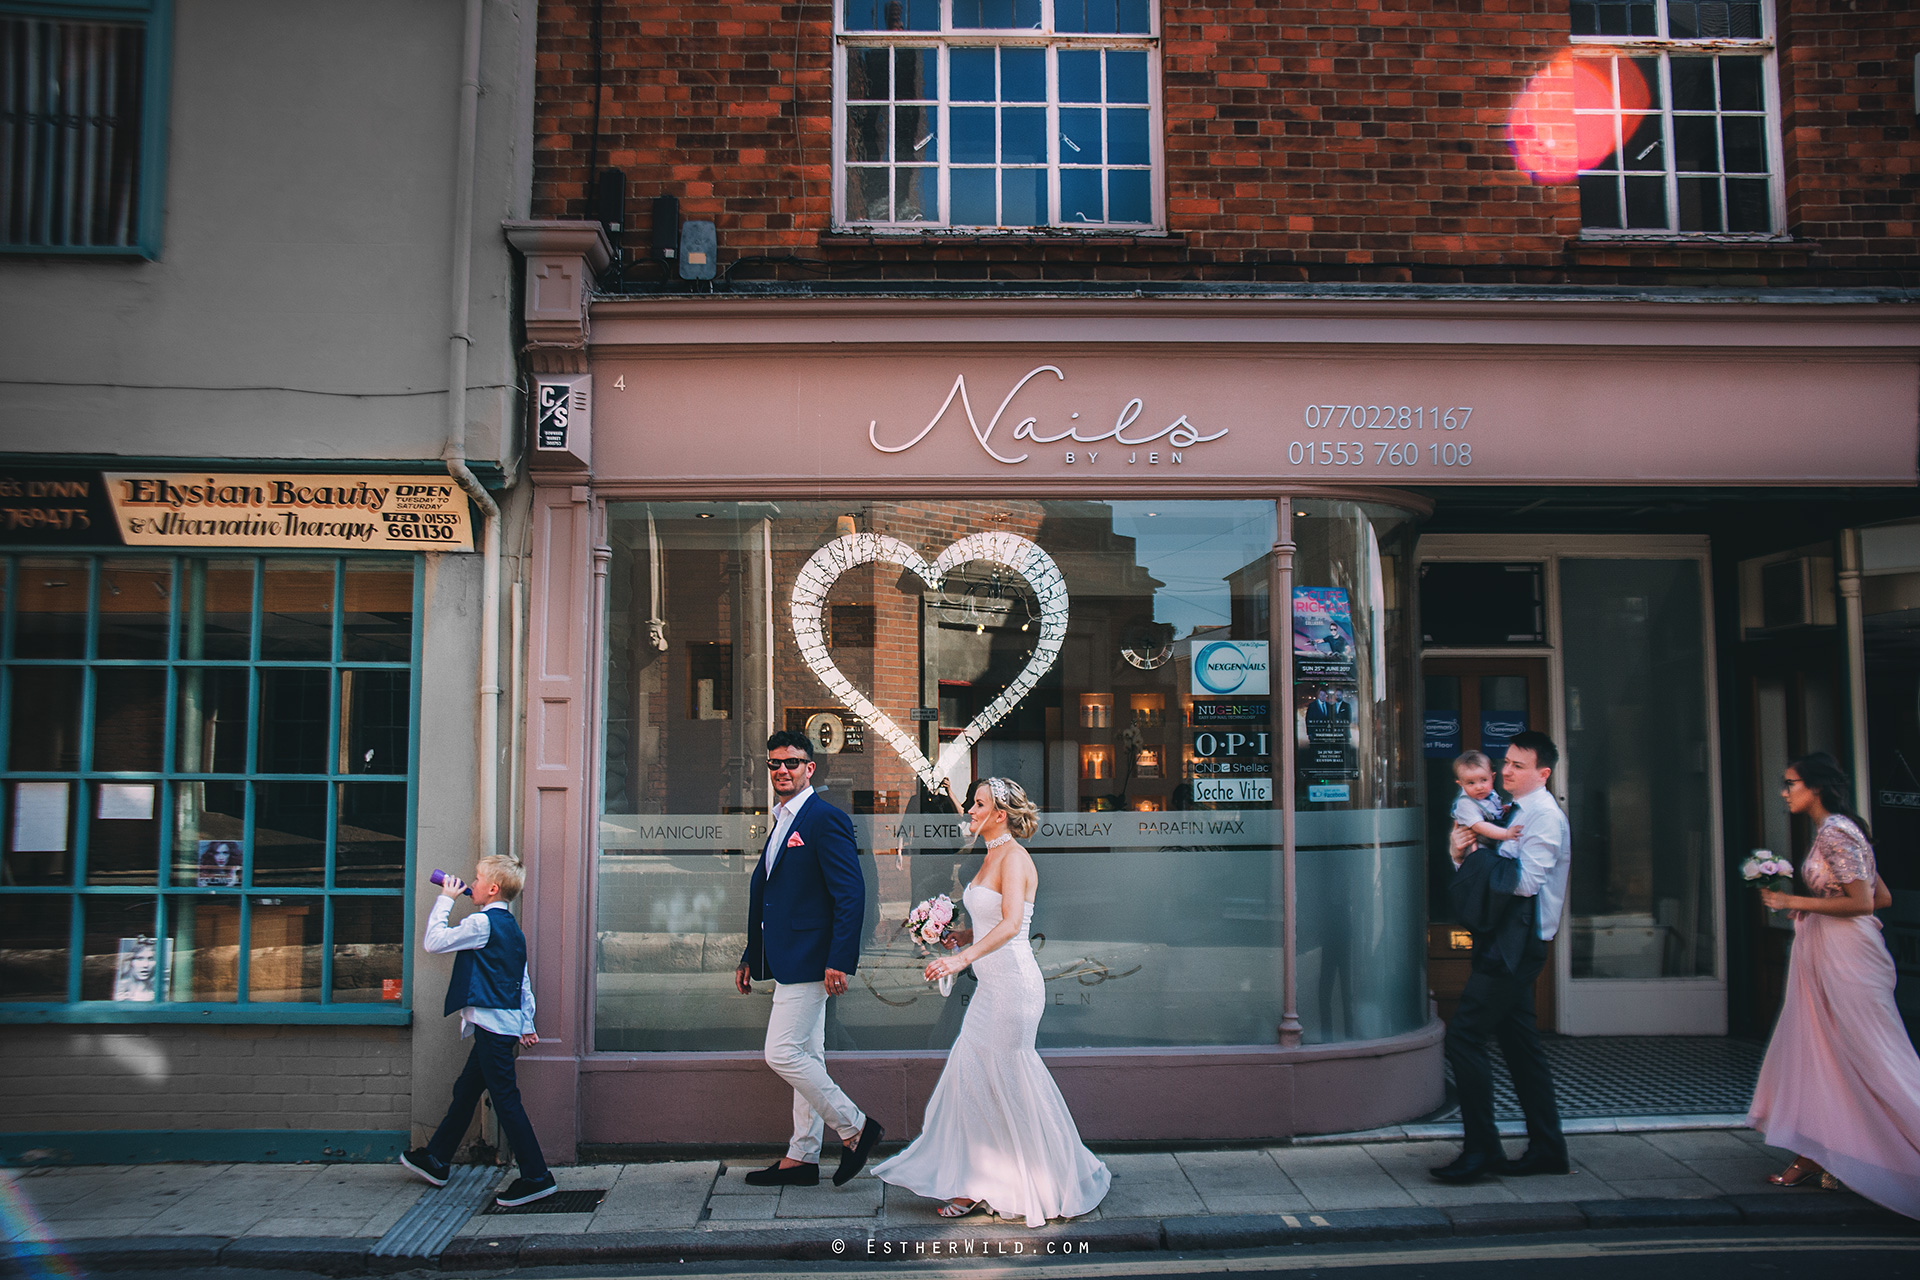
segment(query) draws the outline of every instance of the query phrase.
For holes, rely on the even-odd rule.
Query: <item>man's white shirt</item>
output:
[[[814,788],[809,784],[790,799],[776,806],[774,810],[774,826],[763,852],[766,873],[769,877],[800,809],[813,794]]]
[[[496,910],[508,913],[508,905],[499,901],[470,914],[456,925],[448,923],[453,899],[442,894],[437,898],[425,931],[423,946],[431,954],[442,954],[485,947],[491,935],[488,913]],[[528,966],[522,966],[521,1006],[518,1010],[465,1007],[460,1010],[463,1039],[470,1037],[475,1024],[493,1033],[517,1038],[535,1031],[535,1003]]]
[[[1550,942],[1556,935],[1564,903],[1569,872],[1569,828],[1564,814],[1546,786],[1532,792],[1514,798],[1518,809],[1511,822],[1524,828],[1521,835],[1511,843],[1522,868],[1515,896],[1537,897],[1539,938]]]

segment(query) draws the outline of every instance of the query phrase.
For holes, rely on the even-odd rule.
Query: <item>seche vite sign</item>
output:
[[[450,478],[418,475],[105,472],[58,468],[17,467],[0,470],[0,545],[111,545],[178,548],[428,551],[472,551],[474,542],[467,496]]]

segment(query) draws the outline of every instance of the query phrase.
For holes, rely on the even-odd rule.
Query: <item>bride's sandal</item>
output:
[[[1767,1181],[1775,1185],[1787,1188],[1821,1185],[1823,1179],[1829,1177],[1818,1165],[1807,1161],[1797,1160],[1780,1174],[1769,1175]]]
[[[964,1217],[987,1208],[985,1200],[962,1201],[954,1200],[940,1206],[936,1211],[938,1217],[945,1219],[956,1219]]]

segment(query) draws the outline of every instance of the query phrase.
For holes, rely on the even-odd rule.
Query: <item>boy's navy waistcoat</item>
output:
[[[464,1008],[521,1009],[522,980],[526,970],[527,949],[524,934],[510,912],[488,910],[489,938],[484,947],[457,952],[443,1013],[450,1015]]]

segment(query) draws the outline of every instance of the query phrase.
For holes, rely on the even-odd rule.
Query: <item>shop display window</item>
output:
[[[943,891],[957,900],[982,859],[955,814],[976,776],[1014,777],[1038,803],[1036,949],[1049,995],[1042,1047],[1276,1044],[1284,921],[1271,688],[1269,580],[1277,511],[1273,501],[1018,500],[611,503],[602,795],[596,870],[593,1047],[602,1052],[757,1050],[765,1031],[752,1003],[728,998],[746,937],[749,884],[766,835],[765,737],[773,726],[804,731],[816,743],[816,789],[852,815],[869,888],[860,967],[850,992],[829,1007],[829,1042],[837,1048],[885,1051],[939,1049],[956,1035],[971,980],[945,1001],[919,977],[923,960],[897,927],[913,903]],[[1338,719],[1292,710],[1306,742],[1298,752],[1298,1002],[1308,1041],[1371,1039],[1417,1029],[1426,1019],[1418,726],[1410,693],[1410,584],[1383,580],[1410,567],[1413,517],[1395,508],[1316,499],[1295,503],[1298,651],[1282,655],[1333,693]]]
[[[397,1020],[404,1017],[405,929],[417,715],[418,575],[414,558],[16,555],[0,562],[0,1020],[167,1018]]]

